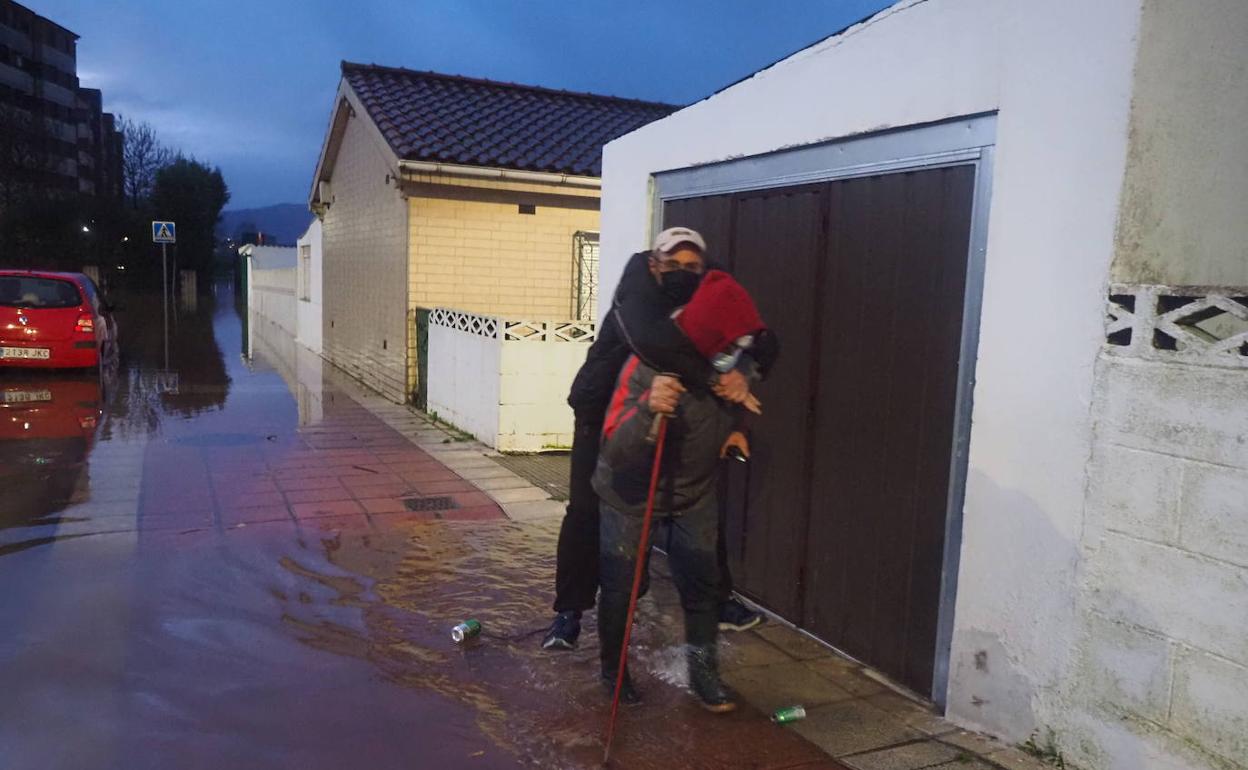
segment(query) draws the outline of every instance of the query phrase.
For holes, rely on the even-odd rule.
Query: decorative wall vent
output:
[[[499,337],[499,319],[492,317],[473,314],[460,311],[442,308],[438,308],[430,311],[429,322],[431,326],[439,326],[488,338],[495,339]]]
[[[540,322],[517,321],[504,321],[504,340],[513,341],[593,342],[596,338],[596,325],[589,321]]]
[[[1187,363],[1248,368],[1248,290],[1138,285],[1112,285],[1108,299],[1106,335],[1107,348],[1111,353],[1156,360],[1178,361]]]
[[[546,341],[546,324],[541,322],[511,321],[505,321],[504,339],[512,341]]]
[[[506,341],[559,342],[573,342],[592,343],[596,338],[596,324],[591,321],[512,321],[443,308],[430,310],[429,324],[492,339],[502,339]]]
[[[519,321],[507,320],[443,308],[430,310],[429,324],[492,339],[501,339],[505,341],[536,342],[569,342],[592,343],[596,338],[596,324],[591,321]]]

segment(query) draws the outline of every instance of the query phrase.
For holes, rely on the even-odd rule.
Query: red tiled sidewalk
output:
[[[225,530],[262,522],[314,520],[327,521],[330,516],[336,525],[385,526],[416,520],[473,520],[505,518],[502,509],[489,497],[352,400],[341,397],[328,406],[322,422],[299,429],[292,436],[259,437],[236,446],[197,446],[194,441],[174,440],[149,444],[145,458],[139,522],[140,530],[217,528]],[[430,498],[449,498],[447,510],[421,510],[420,500],[428,507]]]

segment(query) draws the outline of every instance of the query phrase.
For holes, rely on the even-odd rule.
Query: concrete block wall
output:
[[[1146,360],[1107,354],[1098,361],[1093,406],[1095,430],[1076,604],[1082,627],[1075,649],[1067,693],[1070,718],[1068,745],[1088,748],[1084,761],[1089,767],[1215,769],[1248,767],[1248,373],[1240,369]]]
[[[327,359],[397,403],[408,399],[406,362],[407,338],[407,204],[397,187],[396,171],[381,136],[359,115],[349,118],[331,178],[332,199],[322,222],[323,281],[324,287],[322,318],[323,353]]]

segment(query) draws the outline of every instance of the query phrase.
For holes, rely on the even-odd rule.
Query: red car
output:
[[[114,356],[116,349],[116,328],[109,305],[103,301],[94,282],[85,274],[35,271],[0,270],[0,367],[80,368],[98,366],[102,357]]]

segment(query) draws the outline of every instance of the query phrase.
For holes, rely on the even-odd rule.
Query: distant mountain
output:
[[[251,224],[264,234],[266,244],[271,242],[277,245],[294,245],[307,228],[313,216],[305,204],[278,204],[259,208],[228,210],[223,211],[216,230],[218,237],[238,238],[245,225]]]

